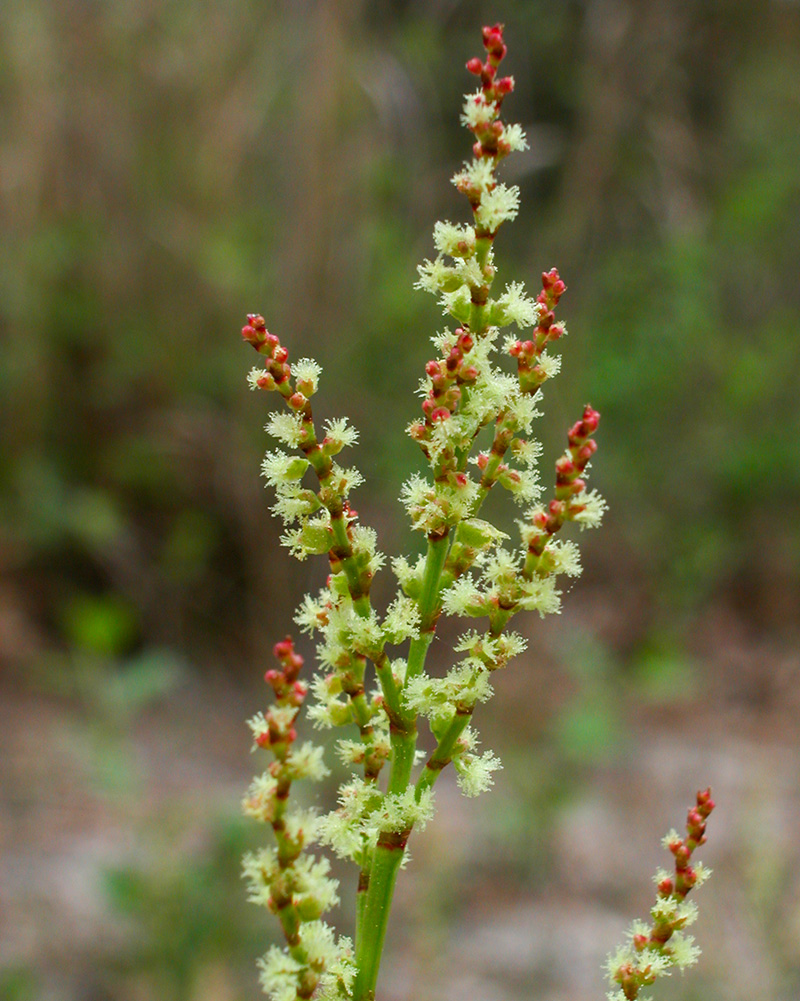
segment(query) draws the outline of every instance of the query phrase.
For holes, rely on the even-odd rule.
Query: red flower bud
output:
[[[582,422],[584,426],[584,436],[589,435],[596,431],[599,424],[600,414],[587,404],[584,411]]]
[[[469,72],[479,76],[483,69],[483,63],[479,57],[473,57],[466,63],[466,67]]]
[[[292,655],[294,651],[294,644],[291,637],[287,636],[285,639],[276,643],[273,648],[273,655],[282,661]]]
[[[458,342],[463,352],[468,353],[472,350],[474,343],[473,339],[469,333],[462,332],[458,338]]]
[[[707,818],[714,808],[715,804],[711,797],[711,791],[710,788],[697,793],[697,808],[703,817]]]
[[[557,460],[555,465],[556,467],[557,477],[565,479],[572,476],[576,472],[576,468],[573,462],[569,456],[565,455]]]
[[[593,439],[589,439],[580,447],[574,455],[574,459],[582,470],[591,457],[597,449],[597,442]]]

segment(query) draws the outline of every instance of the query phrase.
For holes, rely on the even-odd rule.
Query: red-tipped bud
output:
[[[495,89],[500,96],[504,96],[514,90],[514,81],[513,77],[509,76],[500,79],[495,82]]]
[[[450,418],[451,414],[450,410],[445,407],[437,407],[431,412],[430,417],[431,422],[434,423],[440,421],[448,420]]]
[[[484,452],[483,452],[478,455],[477,460],[477,465],[479,470],[483,470],[487,467],[489,460],[489,454]]]
[[[484,27],[482,30],[483,41],[484,45],[491,57],[498,62],[503,58],[506,52],[506,47],[502,38],[503,25],[498,23],[490,27]]]
[[[545,530],[547,525],[547,514],[543,511],[537,511],[532,517],[532,524],[536,527],[542,530]]]
[[[482,60],[478,57],[473,57],[466,63],[466,67],[469,72],[479,76],[483,69],[483,65]]]
[[[557,476],[560,480],[568,481],[576,472],[576,468],[570,456],[564,455],[557,460],[555,465]]]
[[[598,427],[600,418],[600,414],[587,404],[585,408],[582,421],[584,428],[584,434],[589,435],[596,431]]]
[[[672,879],[668,877],[666,877],[657,884],[658,893],[662,896],[666,897],[671,895],[674,891],[674,885]]]
[[[295,411],[300,411],[305,407],[308,401],[306,397],[301,392],[296,392],[288,399],[287,403],[290,408]]]
[[[282,365],[288,360],[288,350],[282,346],[277,346],[274,351],[273,358],[275,362]]]
[[[557,281],[560,281],[560,277],[557,268],[553,268],[548,272],[542,272],[542,285],[545,290],[551,290]]]
[[[698,810],[704,818],[707,818],[714,808],[715,804],[711,797],[711,791],[709,787],[708,789],[698,792],[696,801]]]
[[[691,854],[688,848],[684,843],[680,843],[678,847],[673,850],[671,845],[670,848],[673,852],[677,869],[684,869],[688,863]]]
[[[433,377],[440,374],[440,367],[438,362],[434,360],[431,360],[426,363],[425,370],[429,376]]]
[[[597,442],[593,439],[588,439],[578,450],[574,457],[577,465],[583,469],[597,449]]]
[[[292,638],[288,636],[285,639],[276,643],[273,648],[273,653],[278,659],[283,660],[292,654],[294,650],[294,646]]]
[[[469,353],[472,349],[474,345],[474,341],[470,334],[464,332],[459,335],[458,339],[458,343],[464,353]]]
[[[575,495],[579,494],[585,491],[586,485],[585,481],[581,478],[577,478],[572,481],[571,486],[571,492]]]
[[[692,829],[702,829],[704,826],[704,818],[696,807],[693,807],[689,809],[687,817],[687,828]]]

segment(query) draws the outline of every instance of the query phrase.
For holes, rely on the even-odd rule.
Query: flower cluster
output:
[[[702,885],[711,872],[699,863],[692,866],[691,860],[694,850],[705,842],[706,821],[714,807],[709,789],[697,793],[696,803],[688,812],[685,838],[672,830],[663,840],[664,847],[675,857],[673,873],[662,869],[656,872],[657,899],[650,912],[651,921],[634,921],[623,945],[608,957],[607,970],[612,989],[607,996],[609,1001],[635,1001],[643,987],[651,985],[660,976],[668,976],[672,968],[683,969],[697,962],[699,953],[692,936],[684,933],[684,929],[696,921],[697,907],[686,898],[691,888]]]
[[[283,406],[265,425],[279,445],[266,453],[261,470],[275,497],[273,511],[285,524],[282,541],[296,558],[328,557],[323,587],[303,599],[294,619],[301,631],[315,638],[317,669],[307,688],[313,696],[308,716],[316,728],[345,730],[336,743],[337,757],[352,773],[340,786],[337,808],[321,818],[287,805],[292,781],[325,775],[321,746],[297,742],[295,719],[308,690],[297,677],[301,661],[288,638],[275,648],[283,667],[266,675],[276,694],[276,704],[250,721],[255,747],[269,749],[275,761],[254,783],[245,801],[245,812],[272,826],[277,846],[249,856],[244,863],[253,899],[275,911],[284,927],[286,949],[271,949],[262,964],[262,984],[275,1001],[317,997],[373,1001],[393,889],[412,831],[429,821],[436,779],[451,762],[462,791],[471,797],[489,788],[500,763],[491,750],[482,751],[473,720],[477,706],[492,696],[492,674],[525,651],[526,639],[506,627],[522,612],[559,612],[558,576],[581,573],[577,544],[558,535],[570,521],[587,528],[600,523],[605,505],[585,484],[600,416],[589,405],[568,433],[568,449],[557,462],[553,498],[544,504],[538,469],[541,446],[532,436],[545,382],[559,371],[560,358],[547,352],[566,332],[554,313],[566,288],[555,268],[545,272],[535,299],[515,280],[495,292],[494,242],[501,225],[518,214],[519,191],[496,178],[504,157],[527,146],[521,127],[501,120],[501,107],[515,82],[497,71],[506,53],[501,24],[483,30],[484,56],[467,62],[481,86],[466,97],[461,120],[473,135],[472,157],[452,179],[469,204],[470,222],[437,222],[432,235],[437,257],[420,265],[417,286],[437,296],[450,325],[433,337],[434,351],[420,384],[421,410],[407,428],[428,465],[402,485],[401,497],[413,529],[425,536],[425,554],[391,561],[400,589],[384,611],[372,605],[372,583],[383,562],[375,532],[361,521],[349,498],[363,480],[356,468],[339,464],[338,455],[357,442],[357,432],[343,419],[330,420],[318,431],[310,403],[320,384],[321,369],[311,358],[290,362],[288,352],[258,314],[249,314],[241,335],[264,359],[249,375],[250,388],[277,393]],[[338,898],[325,858],[306,853],[314,841],[359,866],[355,943],[336,938],[320,917]],[[453,663],[432,675],[426,658],[442,616],[480,619],[455,642]],[[496,485],[522,508],[517,543],[480,514],[485,500]],[[416,748],[420,721],[427,719],[434,747],[427,756]],[[662,910],[665,921],[685,921],[685,915]]]
[[[245,856],[243,867],[249,886],[249,900],[270,909],[280,920],[286,941],[285,949],[273,946],[260,962],[261,984],[274,1001],[294,1001],[299,998],[336,998],[345,994],[353,980],[352,943],[344,937],[337,941],[334,932],[320,917],[338,902],[338,883],[329,876],[329,860],[308,855],[305,850],[318,838],[318,819],[314,813],[289,806],[289,796],[293,780],[306,778],[316,782],[328,774],[321,758],[321,749],[307,742],[298,747],[294,722],[309,689],[298,677],[303,660],[295,651],[292,640],[288,637],[273,648],[281,668],[268,670],[265,679],[274,690],[275,704],[249,721],[255,748],[269,748],[274,760],[266,771],[252,782],[242,805],[246,814],[272,826],[276,845]]]

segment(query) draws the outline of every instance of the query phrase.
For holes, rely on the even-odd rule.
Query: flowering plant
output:
[[[241,333],[264,359],[248,376],[251,389],[278,392],[286,408],[271,416],[265,428],[284,447],[267,452],[262,469],[277,498],[273,510],[287,525],[282,541],[295,557],[327,556],[330,574],[318,595],[306,595],[294,619],[301,631],[318,635],[318,671],[308,682],[299,676],[303,662],[289,636],[274,647],[280,667],[266,672],[275,704],[249,721],[255,748],[268,749],[274,760],[253,782],[244,801],[245,812],[273,828],[275,845],[246,856],[244,868],[253,901],[267,906],[280,920],[287,945],[273,946],[260,962],[262,987],[274,1000],[374,998],[393,890],[410,835],[432,817],[434,786],[443,769],[452,763],[465,796],[487,791],[500,764],[492,750],[480,751],[472,714],[492,693],[492,674],[526,649],[526,640],[507,626],[521,612],[555,613],[560,609],[559,577],[580,574],[579,547],[559,534],[568,521],[585,528],[599,525],[606,505],[585,483],[600,415],[589,406],[567,433],[567,448],[556,464],[553,489],[541,485],[537,468],[541,447],[530,435],[545,384],[561,367],[552,349],[567,331],[554,314],[566,287],[555,268],[545,273],[535,300],[515,281],[492,296],[496,275],[493,247],[500,226],[517,215],[520,191],[497,180],[500,161],[527,144],[521,127],[501,120],[502,100],[513,90],[513,78],[497,74],[506,51],[501,24],[482,29],[486,55],[466,63],[480,87],[466,98],[461,121],[474,135],[473,155],[452,180],[470,204],[472,220],[467,224],[436,223],[433,238],[439,256],[420,265],[417,286],[436,295],[454,325],[432,337],[435,349],[421,384],[421,413],[407,428],[429,467],[403,484],[401,495],[413,529],[425,536],[426,552],[416,560],[398,557],[390,564],[399,586],[395,600],[380,614],[370,601],[371,582],[384,563],[374,530],[362,523],[349,501],[362,476],[336,458],[359,437],[345,419],[330,420],[319,431],[310,406],[322,371],[310,358],[289,363],[289,352],[253,313]],[[659,885],[660,914],[645,944],[635,929],[631,949],[616,956],[612,976],[626,998],[669,962],[667,940],[690,916],[677,896],[688,891],[688,856],[699,841],[695,830],[675,851],[685,863],[679,883]],[[310,692],[313,698],[307,715],[318,728],[354,731],[336,743],[336,752],[353,776],[339,788],[339,808],[322,817],[291,803],[293,781],[326,776],[322,747],[297,740],[295,721]],[[359,867],[355,940],[337,936],[321,916],[339,901],[328,858],[309,852],[317,843]],[[442,617],[477,620],[454,644],[455,661],[443,675],[430,674],[425,659]],[[521,510],[516,541],[480,516],[484,502],[495,485],[508,492]],[[418,725],[426,719],[436,746],[416,771]],[[501,336],[501,329],[514,326],[525,333]]]

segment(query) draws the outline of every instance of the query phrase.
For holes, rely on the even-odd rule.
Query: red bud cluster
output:
[[[586,509],[579,497],[585,492],[586,484],[582,476],[591,457],[597,449],[597,443],[590,436],[598,427],[600,414],[587,404],[581,420],[575,423],[568,433],[568,451],[556,461],[556,482],[555,497],[546,510],[537,512],[532,519],[532,526],[539,531],[530,534],[528,547],[530,556],[536,561],[542,554],[550,537],[560,530],[566,521],[571,520]]]
[[[560,501],[567,501],[585,491],[585,482],[581,477],[591,457],[597,449],[596,441],[590,437],[596,431],[599,424],[600,414],[587,404],[581,420],[575,423],[568,433],[568,452],[556,462],[556,498]],[[566,518],[578,513],[574,504],[570,503]]]
[[[504,43],[502,34],[504,26],[498,23],[493,26],[487,26],[482,29],[483,43],[487,53],[485,62],[478,57],[471,58],[466,64],[466,68],[472,73],[480,78],[484,94],[488,101],[499,103],[505,95],[513,90],[514,83],[512,77],[505,77],[498,80],[495,79],[498,66],[507,53],[507,48]]]
[[[697,871],[690,864],[694,850],[705,842],[706,821],[715,805],[711,797],[710,788],[697,793],[696,804],[688,810],[686,830],[687,838],[676,836],[669,841],[667,846],[674,857],[675,878],[666,877],[658,883],[658,894],[663,898],[671,897],[678,901],[683,900],[698,881]],[[663,945],[680,926],[665,919],[657,919],[649,936],[642,947],[654,945]]]
[[[511,356],[517,358],[520,387],[525,392],[535,392],[547,378],[546,372],[539,362],[540,357],[549,342],[559,339],[564,333],[564,325],[555,322],[554,310],[567,287],[554,267],[551,271],[542,273],[543,288],[537,297],[537,302],[543,307],[531,340],[515,342],[509,349]]]
[[[302,657],[295,652],[293,640],[288,636],[274,646],[273,653],[280,662],[281,668],[268,670],[265,675],[265,680],[274,689],[277,707],[293,707],[297,710],[302,705],[308,690],[307,685],[298,679],[299,672],[304,662]],[[267,710],[265,717],[269,729],[256,737],[256,743],[262,747],[291,744],[295,740],[297,735],[293,726],[286,723],[285,719]]]
[[[706,822],[715,805],[711,797],[710,789],[698,792],[695,805],[688,810],[686,826],[687,837],[683,839],[676,839],[669,844],[669,848],[675,858],[675,876],[673,894],[681,900],[695,884],[698,876],[689,863],[694,849],[706,842]]]
[[[459,327],[455,332],[456,340],[449,352],[439,360],[430,360],[424,369],[431,380],[431,387],[421,406],[428,426],[449,418],[457,406],[461,396],[460,385],[470,385],[474,383],[478,374],[477,369],[466,362],[465,356],[471,351],[474,343],[470,334]]]
[[[287,362],[288,352],[286,348],[281,345],[278,337],[267,332],[264,317],[258,314],[247,314],[247,323],[242,329],[242,337],[260,353],[269,359],[264,375],[256,379],[256,384],[259,388],[271,390],[281,386],[291,378],[291,369]]]
[[[485,62],[478,57],[471,58],[466,64],[468,71],[480,78],[483,102],[487,105],[493,105],[498,113],[505,96],[513,90],[514,80],[509,76],[498,79],[496,75],[499,64],[506,55],[507,48],[503,40],[503,24],[483,27],[483,43],[487,53]],[[472,150],[476,157],[507,155],[510,150],[503,141],[504,125],[496,119],[488,125],[472,128],[477,140]]]

